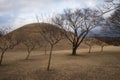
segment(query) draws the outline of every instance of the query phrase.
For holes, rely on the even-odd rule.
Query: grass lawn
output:
[[[77,53],[79,54],[76,56],[70,56],[71,50],[57,50],[53,52],[51,64],[51,69],[50,71],[46,71],[48,61],[49,51],[48,51],[46,56],[43,51],[34,51],[32,52],[29,60],[24,60],[25,56],[26,58],[27,52],[25,51],[18,51],[14,52],[14,51],[7,51],[4,57],[3,64],[4,65],[0,66],[0,80],[120,80],[120,47],[108,46],[107,48],[106,46],[103,53],[100,53],[100,49],[99,47],[95,47],[92,49],[92,53],[88,54],[88,49],[79,49]]]

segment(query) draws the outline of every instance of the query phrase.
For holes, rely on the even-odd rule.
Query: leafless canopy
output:
[[[0,65],[2,64],[3,56],[4,58],[4,53],[9,49],[13,49],[17,44],[17,42],[13,40],[13,34],[5,34],[8,32],[6,31],[10,29],[5,29],[7,30],[0,30],[0,48],[1,52]]]
[[[61,29],[57,27],[53,26],[54,27],[50,26],[43,26],[42,30],[40,32],[42,37],[49,43],[51,44],[49,45],[54,45],[60,41],[62,38],[63,40],[63,38],[62,34],[63,36],[62,32],[63,33]],[[50,23],[50,25],[51,25],[51,24]]]
[[[41,26],[43,27],[41,31],[40,30],[41,35],[44,39],[45,40],[50,44],[50,49],[51,47],[50,52],[50,53],[49,57],[47,70],[51,69],[50,68],[51,60],[52,55],[52,51],[55,44],[56,45],[62,38],[63,40],[63,30],[53,25],[49,24],[49,26]]]
[[[106,25],[104,25],[109,27],[111,32],[118,34],[120,34],[120,8],[118,9],[111,15],[112,16],[107,19],[106,20]]]
[[[59,15],[52,19],[53,23],[57,25],[63,29],[64,29],[69,32],[65,33],[65,35],[70,42],[72,43],[73,47],[73,49],[77,49],[78,47],[89,32],[90,31],[95,28],[95,27],[99,25],[99,24],[102,19],[102,18],[98,16],[98,12],[97,10],[85,9],[80,10],[80,9],[73,10],[69,9],[68,11],[67,9],[64,13],[64,14]]]
[[[104,15],[105,14],[115,10],[119,8],[120,8],[120,0],[104,0],[105,2],[99,6],[97,6],[98,11],[99,9],[100,16]]]

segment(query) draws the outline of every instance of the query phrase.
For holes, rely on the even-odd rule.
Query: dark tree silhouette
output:
[[[64,33],[67,39],[71,42],[72,48],[72,55],[76,55],[76,51],[82,42],[89,32],[90,31],[95,28],[95,27],[99,25],[99,23],[102,18],[99,16],[98,11],[89,9],[81,9],[83,10],[78,9],[76,10],[66,10],[64,14],[59,15],[52,19],[53,23],[57,25],[63,29],[64,29],[68,32],[66,34],[66,32]]]
[[[110,16],[107,20],[107,25],[110,29],[110,31],[114,32],[112,33],[120,34],[120,8],[116,10],[111,16],[111,18]]]

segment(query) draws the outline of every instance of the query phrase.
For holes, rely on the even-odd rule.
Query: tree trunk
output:
[[[75,56],[76,55],[77,47],[73,47],[72,51],[72,55]]]
[[[31,51],[28,51],[28,54],[25,59],[28,60],[30,55]]]
[[[0,65],[1,67],[2,63],[5,51],[2,51],[1,57],[0,60]]]
[[[50,69],[51,59],[52,55],[53,45],[51,45],[51,48],[49,57],[47,70],[48,72]]]
[[[91,45],[89,48],[89,52],[87,53],[91,53],[91,47],[92,49]]]
[[[103,47],[105,46],[101,46],[101,52],[103,52]]]

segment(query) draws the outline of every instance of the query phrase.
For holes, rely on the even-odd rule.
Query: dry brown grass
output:
[[[0,66],[0,80],[120,80],[120,47],[116,47],[110,46],[109,47],[105,47],[105,49],[103,53],[100,53],[100,48],[98,47],[94,47],[96,48],[92,49],[93,53],[89,54],[88,51],[88,49],[79,49],[77,53],[79,54],[76,56],[71,56],[70,53],[71,52],[70,50],[66,50],[54,51],[53,53],[51,65],[51,71],[46,71],[47,64],[48,60],[48,53],[50,52],[47,52],[47,55],[44,55],[44,51],[36,51],[32,52],[32,53],[29,60],[24,60],[27,54],[26,53],[28,52],[23,51],[19,51],[13,52],[15,51],[10,51],[5,54],[5,57],[3,62],[3,66]]]

